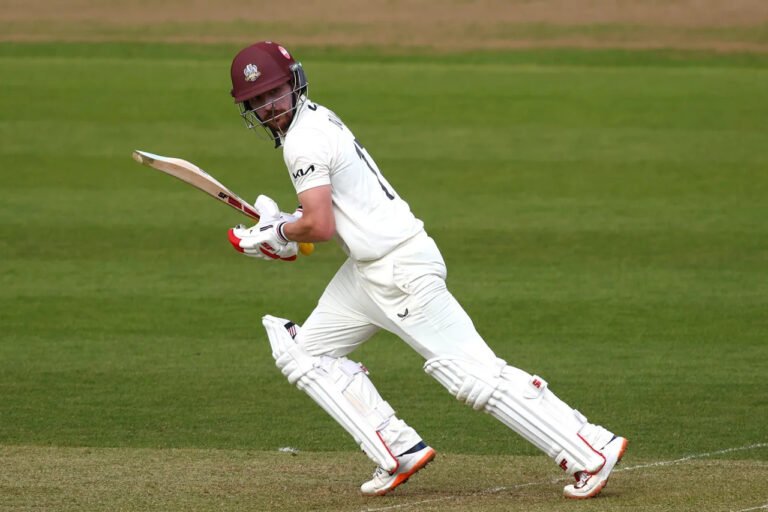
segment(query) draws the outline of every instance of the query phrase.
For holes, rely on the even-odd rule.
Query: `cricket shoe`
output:
[[[575,476],[577,483],[565,486],[563,491],[565,498],[578,499],[585,499],[594,497],[598,495],[606,485],[609,477],[613,469],[621,459],[626,449],[628,442],[626,438],[614,436],[602,450],[601,453],[605,458],[605,462],[601,468],[596,473],[590,473],[586,471],[577,472]]]
[[[423,442],[420,442],[409,450],[397,457],[398,463],[396,470],[391,473],[379,467],[374,471],[372,479],[362,484],[361,489],[362,494],[371,496],[376,495],[383,496],[408,480],[414,474],[423,468],[435,458],[436,451]]]

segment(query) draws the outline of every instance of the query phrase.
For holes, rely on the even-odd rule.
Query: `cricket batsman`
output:
[[[282,374],[332,416],[354,439],[376,465],[372,478],[361,485],[363,495],[383,495],[398,487],[435,458],[435,450],[380,397],[364,366],[346,357],[381,328],[394,333],[424,358],[424,370],[459,400],[498,419],[543,452],[576,481],[563,489],[567,498],[590,498],[600,493],[627,446],[627,440],[598,425],[559,399],[549,388],[546,379],[514,367],[496,356],[475,329],[472,321],[446,287],[446,267],[438,247],[408,205],[384,176],[364,145],[334,112],[308,98],[308,83],[302,67],[284,47],[266,40],[240,50],[231,64],[232,95],[248,128],[262,130],[282,153],[302,209],[290,214],[282,213],[271,198],[259,195],[255,206],[262,216],[259,223],[251,228],[239,227],[229,230],[229,240],[238,252],[268,261],[291,260],[296,256],[299,242],[324,242],[336,239],[348,257],[327,286],[314,309],[302,325],[269,315],[262,317],[276,363]]]

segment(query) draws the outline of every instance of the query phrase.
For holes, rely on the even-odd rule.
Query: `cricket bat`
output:
[[[162,156],[144,151],[136,150],[132,154],[133,159],[139,163],[148,166],[172,176],[202,191],[237,210],[242,214],[258,221],[260,216],[254,207],[240,197],[212,176],[194,164],[182,159]],[[314,250],[314,243],[299,243],[299,251],[304,255],[310,255]]]

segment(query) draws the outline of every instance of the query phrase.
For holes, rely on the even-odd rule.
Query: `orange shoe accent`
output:
[[[375,494],[382,496],[393,490],[400,485],[408,481],[409,478],[418,471],[422,469],[434,459],[436,455],[435,449],[430,449],[408,472],[397,475],[392,486]]]
[[[567,498],[574,499],[588,499],[596,497],[607,485],[608,479],[611,473],[602,481],[598,485],[592,492],[587,495],[581,496],[570,496]],[[614,466],[618,464],[621,460],[627,448],[628,444],[628,440],[624,438]]]

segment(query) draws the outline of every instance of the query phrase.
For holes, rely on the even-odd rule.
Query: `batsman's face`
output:
[[[292,97],[293,89],[290,83],[284,83],[278,87],[249,99],[250,104],[264,124],[281,133],[285,132],[290,124],[292,117],[292,106],[293,101]]]

